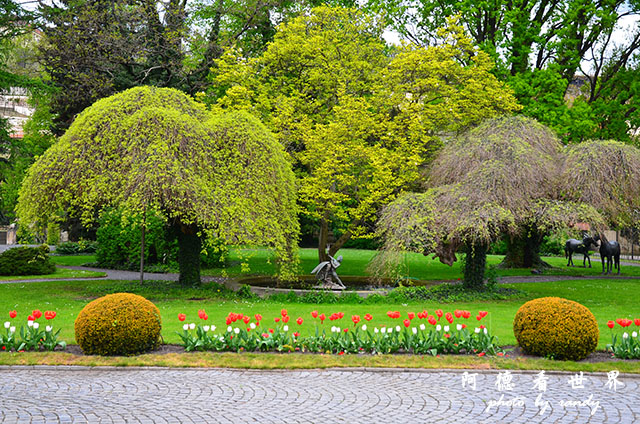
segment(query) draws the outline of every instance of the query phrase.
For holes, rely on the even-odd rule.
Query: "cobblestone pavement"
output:
[[[88,368],[82,367],[0,367],[0,422],[11,423],[258,423],[496,423],[629,423],[640,422],[640,376],[620,375],[608,385],[608,374],[584,374],[582,380],[574,373],[544,373],[542,380],[537,372],[510,371],[471,371],[435,370],[365,370],[256,371],[219,369]]]

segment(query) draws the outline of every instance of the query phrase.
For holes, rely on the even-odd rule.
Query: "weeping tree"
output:
[[[602,219],[592,207],[561,198],[558,183],[562,169],[558,164],[562,162],[563,152],[562,145],[552,131],[534,120],[520,116],[513,116],[490,120],[447,144],[437,158],[429,172],[427,183],[429,187],[458,183],[470,186],[482,193],[488,201],[498,204],[512,214],[516,230],[505,233],[508,249],[501,267],[542,267],[549,266],[539,257],[539,248],[545,235],[560,228],[569,228],[579,222],[589,222],[596,226]]]
[[[451,265],[456,259],[456,252],[465,252],[464,285],[474,289],[483,285],[486,254],[489,244],[504,236],[508,238],[510,252],[504,261],[512,266],[540,266],[539,247],[544,235],[560,228],[567,228],[579,222],[588,222],[601,227],[603,220],[599,213],[590,205],[558,199],[558,183],[562,146],[550,131],[533,120],[522,117],[506,117],[487,121],[463,135],[447,142],[428,171],[426,181],[427,191],[397,200],[386,208],[379,222],[379,230],[385,241],[385,249],[389,251],[411,250],[434,254],[444,263]],[[385,253],[381,262],[388,262],[398,255]]]
[[[510,211],[490,201],[472,186],[461,184],[455,184],[430,189],[423,193],[410,193],[403,195],[385,207],[378,222],[378,232],[385,242],[383,250],[376,258],[373,267],[377,270],[397,270],[403,253],[407,251],[417,252],[426,255],[432,254],[445,264],[452,265],[456,260],[456,252],[463,251],[466,255],[463,271],[465,287],[475,289],[483,287],[487,249],[490,243],[498,239],[503,232],[515,230],[515,222]]]
[[[640,150],[634,146],[611,140],[606,141],[595,140],[567,146],[564,153],[559,183],[559,188],[563,196],[570,199],[592,205],[604,216],[608,225],[619,228],[631,227],[636,224],[636,212],[640,207]]]
[[[47,221],[62,212],[78,217],[86,224],[93,223],[105,208],[119,207],[129,214],[138,215],[153,209],[164,216],[178,240],[179,252],[180,282],[185,285],[200,284],[200,255],[202,242],[219,238],[231,243],[258,243],[274,246],[282,263],[281,276],[293,275],[294,249],[297,244],[298,225],[296,215],[294,177],[283,150],[259,121],[245,112],[209,113],[203,106],[177,90],[162,88],[138,87],[101,100],[82,112],[62,137],[32,165],[21,189],[17,210],[21,225],[46,225]]]

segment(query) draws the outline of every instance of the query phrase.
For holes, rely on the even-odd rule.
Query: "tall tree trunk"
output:
[[[189,225],[178,223],[175,228],[178,242],[178,260],[180,276],[178,282],[184,286],[195,286],[201,284],[200,275],[200,262],[201,240],[198,234],[198,230],[197,226],[193,224]]]
[[[488,247],[485,245],[474,245],[470,246],[467,246],[463,272],[464,280],[463,284],[465,288],[473,290],[479,290],[483,288],[484,284],[486,264],[486,259]]]
[[[499,265],[500,268],[548,268],[551,266],[540,258],[539,250],[544,236],[535,231],[529,231],[525,234],[517,237],[509,237],[507,240],[507,252],[505,257]]]
[[[325,217],[323,217],[320,222],[320,230],[318,244],[318,254],[319,262],[323,262],[329,260],[326,250],[328,242],[328,219]]]

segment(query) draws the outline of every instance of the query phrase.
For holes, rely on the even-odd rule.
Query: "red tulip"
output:
[[[480,315],[477,315],[476,318],[479,322],[482,318]]]
[[[269,327],[269,331],[268,329],[269,333],[273,333],[272,334],[274,333],[274,329],[270,328]]]
[[[315,310],[311,312],[311,314],[314,319],[318,317],[318,311]]]
[[[480,325],[480,329],[485,329],[486,327],[484,325]]]
[[[348,328],[344,328],[343,330],[346,334],[349,330]]]
[[[441,318],[443,315],[443,311],[440,309],[439,309],[435,311],[435,314],[439,317],[437,318]]]
[[[413,312],[409,312],[408,315],[409,320],[413,320],[415,317],[415,313]]]
[[[243,318],[243,322],[246,324],[248,324],[250,321],[250,317],[248,316],[244,316]]]
[[[446,338],[450,338],[451,335],[449,333],[445,333],[444,336]]]
[[[240,313],[236,315],[236,320],[244,319],[244,317],[242,313]]]
[[[640,318],[636,318],[634,321],[634,322],[636,326],[640,326]]]
[[[10,318],[12,318],[12,319],[16,317],[17,316],[17,312],[14,310],[10,311],[9,314]]]
[[[467,327],[466,324],[462,324],[462,328],[465,329]]]
[[[206,317],[206,314],[204,310],[199,310],[198,313],[198,317],[201,319],[205,320],[208,319],[204,317]]]
[[[489,313],[486,311],[479,311],[478,314],[478,315],[483,318]]]
[[[185,321],[186,317],[186,315],[182,313],[179,313],[178,316],[179,321]]]
[[[291,318],[287,315],[282,318],[283,323],[288,323],[290,319]]]
[[[326,318],[325,314],[324,313],[318,316],[321,321],[322,324],[323,322]]]
[[[28,321],[34,321],[35,319],[36,318],[32,315],[29,315],[28,317]]]
[[[447,312],[445,316],[446,320],[451,324],[453,321],[453,315],[449,312]]]
[[[432,315],[431,314],[428,318],[428,322],[432,325],[436,325],[436,320],[434,316]]]
[[[259,322],[260,321],[264,318],[259,314],[255,314],[255,320]]]
[[[359,323],[360,321],[360,316],[356,315],[353,315],[352,318],[351,318],[354,324],[355,325]]]
[[[55,311],[45,311],[44,315],[45,317],[45,319],[50,320],[55,318],[56,316],[57,315]]]
[[[264,338],[268,338],[269,336],[269,334],[267,333],[262,333],[262,337]]]
[[[288,315],[288,313],[286,309],[282,309],[281,312],[282,317],[284,317]]]
[[[470,311],[465,310],[461,312],[463,313],[462,314],[463,318],[467,319],[470,318],[471,314]]]
[[[293,333],[294,337],[299,337],[300,335],[300,333],[296,332]]]
[[[42,315],[42,312],[39,310],[33,310],[32,315],[35,319],[39,319]]]
[[[405,327],[409,327],[411,323],[412,322],[408,319],[405,319],[403,322]]]
[[[484,352],[480,352],[477,356],[482,357],[483,355],[484,357],[486,353]]]
[[[298,317],[296,321],[296,322],[298,325],[302,325],[303,321],[303,318],[302,317]]]
[[[342,319],[344,317],[344,313],[342,312],[338,312],[337,314],[339,319]]]
[[[274,317],[274,321],[277,323],[278,321],[279,323],[281,318],[277,317],[275,319]]]
[[[226,324],[229,325],[233,323],[233,321],[230,316],[227,316],[226,320]]]
[[[457,318],[461,318],[462,314],[462,311],[456,309],[454,312],[455,317]]]
[[[365,314],[364,318],[367,322],[368,321],[372,320],[372,315],[367,313],[368,314]]]

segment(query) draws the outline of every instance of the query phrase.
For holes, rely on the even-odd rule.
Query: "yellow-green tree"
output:
[[[198,284],[200,280],[200,253],[202,240],[221,238],[234,243],[262,243],[274,246],[285,263],[291,264],[297,240],[298,225],[296,214],[294,178],[284,150],[259,121],[245,112],[209,113],[203,106],[177,90],[146,87],[138,87],[98,101],[82,113],[60,139],[35,162],[28,172],[21,190],[17,210],[21,225],[41,225],[60,211],[80,217],[86,223],[93,222],[104,208],[117,206],[134,215],[153,209],[164,215],[175,232],[179,246],[180,280],[184,285]],[[289,266],[282,271],[291,274],[292,270]]]
[[[263,55],[248,61],[230,53],[221,58],[212,72],[212,86],[206,98],[215,108],[237,108],[253,110],[270,128],[293,157],[299,178],[302,213],[315,220],[319,227],[319,260],[326,260],[325,249],[330,227],[341,234],[328,253],[332,255],[352,236],[364,234],[381,207],[407,188],[417,184],[420,168],[430,161],[441,144],[441,135],[458,131],[479,120],[518,109],[515,98],[490,72],[492,65],[488,56],[474,47],[454,22],[444,31],[442,45],[425,48],[407,44],[393,51],[383,41],[380,20],[357,9],[320,7],[307,16],[299,17],[281,27]]]

